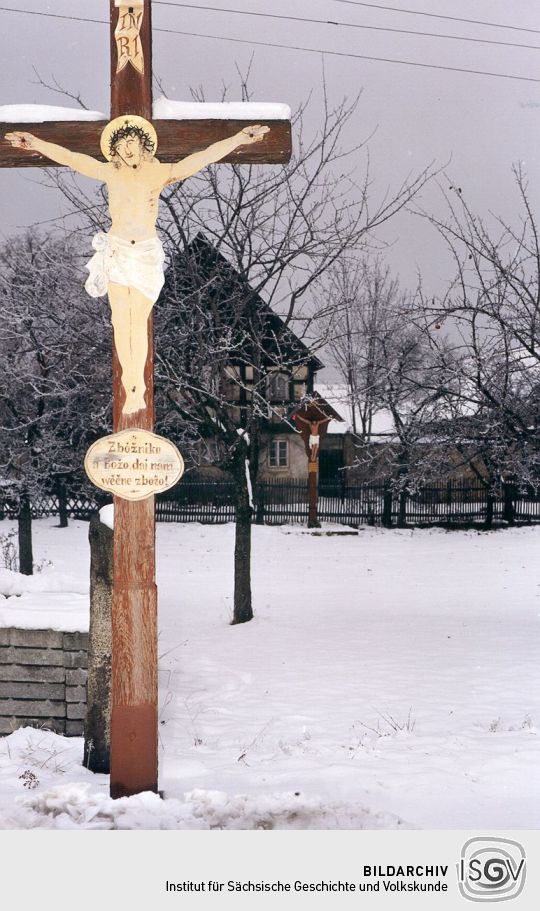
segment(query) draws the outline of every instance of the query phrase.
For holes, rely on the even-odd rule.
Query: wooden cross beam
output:
[[[51,121],[35,123],[0,123],[0,166],[5,168],[38,167],[46,168],[59,166],[38,152],[21,152],[13,148],[4,138],[5,134],[12,131],[27,131],[44,140],[67,146],[73,151],[91,155],[104,161],[100,148],[100,137],[107,121],[81,121]],[[207,148],[211,143],[224,139],[240,131],[251,120],[199,119],[188,120],[159,119],[152,120],[159,138],[158,158],[162,161],[168,163]],[[290,121],[262,119],[258,117],[256,122],[271,128],[263,140],[255,145],[240,147],[221,159],[221,163],[246,164],[285,164],[290,158]],[[124,109],[119,113],[136,113],[132,110]]]
[[[157,791],[157,591],[155,583],[155,536],[154,497],[134,502],[115,495],[112,657],[111,771],[110,791],[113,798],[146,790]],[[134,114],[152,121],[152,61],[151,0],[110,0],[111,42],[111,118]],[[81,120],[38,123],[0,123],[0,167],[50,167],[56,164],[38,151],[15,148],[5,140],[5,134],[21,131],[102,161],[99,139],[106,122]],[[246,120],[159,120],[153,123],[158,135],[158,154],[160,162],[175,162],[239,132],[246,124]],[[145,390],[144,408],[126,413],[124,409],[125,391],[122,386],[119,360],[113,345],[113,423],[115,431],[134,429],[152,432],[154,423],[152,315],[148,319],[148,353],[144,370]],[[291,155],[291,124],[285,120],[256,120],[270,129],[261,141],[235,149],[219,160],[237,163],[284,163]]]

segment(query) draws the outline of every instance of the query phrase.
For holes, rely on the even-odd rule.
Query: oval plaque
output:
[[[133,501],[141,500],[169,489],[177,483],[184,471],[184,460],[175,445],[166,439],[150,432],[137,429],[130,429],[101,438],[88,449],[84,463],[85,471],[92,482],[101,489],[121,498]]]

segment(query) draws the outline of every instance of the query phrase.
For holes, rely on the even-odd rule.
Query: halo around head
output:
[[[124,127],[137,127],[145,132],[149,137],[153,144],[153,149],[152,154],[155,154],[157,147],[157,134],[153,125],[146,119],[138,115],[126,114],[113,119],[105,127],[102,132],[100,140],[100,145],[102,153],[107,160],[111,161],[110,143],[113,136],[117,131]]]

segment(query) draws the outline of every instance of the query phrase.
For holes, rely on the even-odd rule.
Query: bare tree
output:
[[[106,427],[109,419],[108,386],[110,372],[109,331],[98,306],[81,292],[80,258],[72,242],[63,235],[52,237],[30,231],[3,244],[0,250],[0,290],[3,306],[3,317],[0,327],[0,371],[3,379],[0,388],[0,475],[16,489],[21,505],[20,540],[20,570],[31,574],[30,498],[37,493],[62,493],[62,487],[78,478],[80,484],[82,460],[87,444]]]
[[[373,420],[379,410],[385,406],[384,388],[388,367],[381,357],[381,347],[387,335],[406,330],[406,321],[401,315],[409,306],[405,295],[400,291],[397,280],[392,277],[379,256],[372,258],[365,256],[359,259],[349,258],[339,260],[329,272],[319,291],[320,308],[328,341],[326,350],[346,390],[346,400],[352,420],[352,432],[360,442],[370,442],[373,431]],[[324,301],[331,301],[332,307],[325,310]]]
[[[539,331],[540,301],[540,248],[538,229],[523,173],[515,168],[514,173],[520,209],[517,229],[501,218],[491,218],[490,227],[471,210],[459,189],[452,188],[446,195],[449,217],[445,220],[428,217],[446,242],[456,267],[456,277],[440,301],[423,301],[424,319],[443,327],[454,339],[455,357],[459,360],[460,384],[456,399],[462,448],[473,465],[481,462],[491,484],[504,476],[537,486],[540,475],[540,335]]]
[[[356,261],[343,261],[332,271],[326,295],[331,296],[336,306],[328,321],[329,337],[328,350],[345,386],[352,416],[356,452],[355,467],[361,468],[372,477],[391,478],[402,495],[401,523],[404,519],[406,487],[439,471],[441,466],[441,438],[435,431],[438,421],[449,414],[451,389],[455,386],[455,366],[447,342],[434,337],[429,325],[418,318],[415,300],[401,290],[397,281],[379,258]],[[379,413],[384,414],[389,428],[382,439],[373,433],[373,419]]]

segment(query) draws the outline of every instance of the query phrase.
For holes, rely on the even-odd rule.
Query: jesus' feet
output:
[[[144,397],[144,391],[142,394],[137,391],[137,386],[126,390],[126,398],[122,410],[123,414],[132,414],[145,409],[146,405]]]

